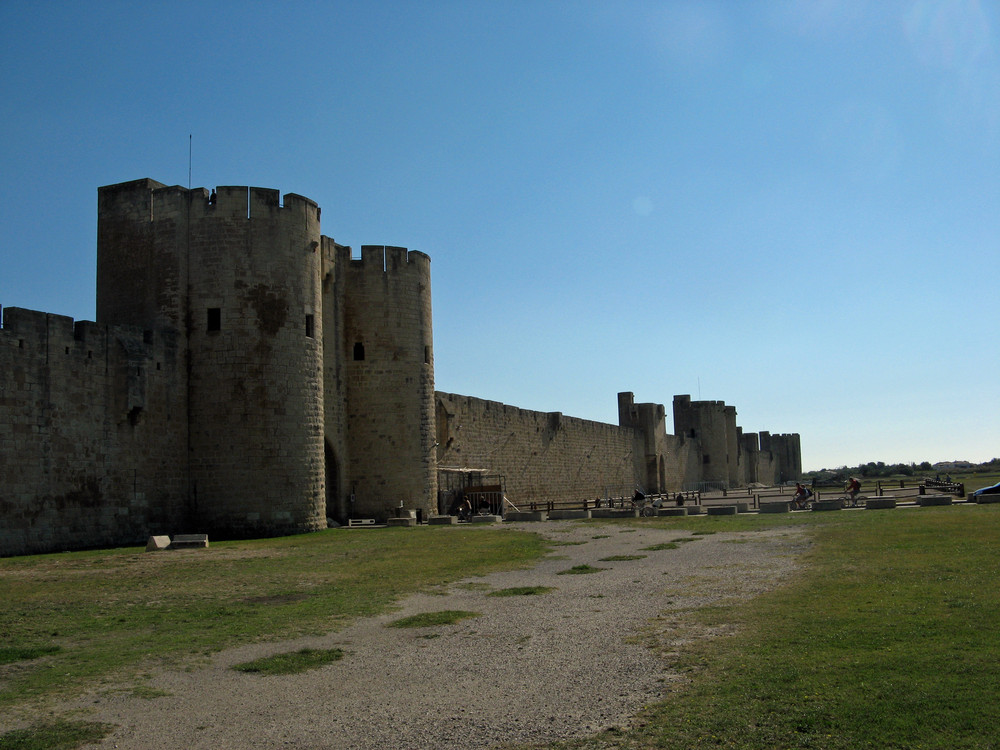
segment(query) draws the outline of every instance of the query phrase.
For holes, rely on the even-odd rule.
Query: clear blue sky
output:
[[[192,135],[192,187],[251,184],[306,195],[322,205],[324,233],[347,245],[395,244],[426,252],[432,259],[437,389],[616,424],[618,391],[670,407],[674,393],[734,404],[745,431],[800,432],[805,469],[869,461],[984,460],[1000,455],[1000,5],[972,0],[747,2],[238,2],[206,2],[0,3],[0,304],[94,319],[97,186],[145,177],[187,187]]]

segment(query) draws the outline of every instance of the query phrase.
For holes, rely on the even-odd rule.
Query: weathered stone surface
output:
[[[504,519],[509,522],[527,521],[532,522],[542,521],[546,520],[547,514],[543,511],[508,511]]]
[[[759,508],[759,513],[784,513],[790,511],[790,502],[786,501],[771,501],[767,502],[761,502]]]
[[[474,524],[494,524],[499,523],[503,520],[501,516],[497,515],[488,514],[486,515],[473,515],[469,520]]]
[[[937,494],[939,495],[927,495],[918,497],[916,502],[918,506],[926,507],[929,506],[945,506],[953,504],[953,496],[949,495]]]
[[[431,515],[428,520],[428,525],[456,525],[458,522],[457,516],[445,515]]]
[[[891,509],[896,508],[897,503],[895,497],[878,497],[874,498],[868,498],[865,502],[865,508],[870,510],[881,509]]]
[[[638,509],[628,508],[594,508],[590,512],[592,518],[631,518],[638,517],[639,513]]]
[[[417,526],[417,519],[414,517],[402,517],[400,518],[390,518],[386,519],[386,523],[387,527],[413,527]]]
[[[801,474],[799,435],[738,434],[734,406],[676,396],[672,435],[663,404],[635,403],[632,393],[619,393],[619,422],[610,424],[435,391],[429,256],[399,247],[363,245],[359,257],[320,232],[320,207],[306,197],[255,187],[184,188],[141,179],[98,188],[96,323],[7,306],[0,311],[0,455],[5,456],[0,555],[138,543],[154,528],[199,528],[218,538],[270,536],[317,531],[356,516],[382,520],[415,513],[419,522],[439,512],[438,469],[480,467],[505,478],[504,492],[515,502],[569,506],[599,495],[629,498],[640,485],[655,494],[691,481],[723,481],[733,485]]]
[[[688,515],[699,515],[704,513],[703,506],[699,505],[694,505],[692,506],[685,506]]]
[[[662,517],[687,516],[689,508],[684,507],[662,507],[657,509],[655,516]]]
[[[170,537],[165,535],[155,535],[149,537],[146,546],[146,550],[147,552],[167,549],[171,543]]]
[[[750,503],[746,502],[736,502],[737,513],[746,513],[750,512],[751,508]]]
[[[548,516],[550,520],[562,520],[585,519],[591,518],[591,510],[553,510],[549,512]]]
[[[707,506],[707,515],[737,515],[738,509],[736,505],[727,505],[723,506]]]

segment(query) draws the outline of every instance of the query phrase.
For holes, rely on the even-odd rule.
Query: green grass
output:
[[[606,568],[596,567],[585,564],[577,565],[565,570],[557,572],[557,575],[568,575],[591,574],[606,570]]]
[[[497,597],[520,596],[541,595],[554,589],[551,587],[537,585],[535,586],[512,587],[496,590],[489,593],[489,596]]]
[[[0,735],[0,750],[72,750],[85,744],[98,742],[114,728],[109,725],[78,721],[56,721],[38,725],[28,729],[19,729]]]
[[[662,636],[648,636],[680,680],[664,682],[667,699],[646,708],[635,727],[550,746],[569,749],[624,748],[813,748],[824,750],[855,748],[997,748],[1000,735],[1000,672],[995,666],[1000,658],[1000,505],[872,511],[621,520],[601,525],[633,524],[693,534],[802,529],[812,541],[793,581],[746,603],[670,615],[678,623]],[[507,529],[423,527],[415,529],[325,533],[271,540],[217,544],[206,551],[146,554],[133,549],[0,559],[0,643],[20,654],[0,685],[0,718],[37,705],[40,699],[105,680],[119,686],[161,664],[180,663],[229,645],[335,630],[354,617],[382,612],[407,591],[425,590],[502,565],[524,567],[547,549],[538,538]],[[71,748],[96,741],[109,730],[101,725],[65,721],[0,735],[0,748]],[[708,639],[685,638],[706,627],[735,631],[735,635]],[[566,572],[597,572],[598,568],[579,566]],[[682,649],[661,638],[687,641]]]
[[[645,710],[636,729],[603,733],[585,740],[553,744],[551,748],[738,748],[742,749],[801,748],[836,750],[852,748],[1000,748],[1000,670],[995,669],[1000,653],[1000,563],[996,553],[1000,540],[1000,508],[994,505],[897,511],[735,518],[717,530],[746,530],[805,525],[813,541],[801,573],[786,586],[743,604],[696,611],[669,633],[669,638],[685,638],[685,628],[736,626],[735,636],[696,641],[679,653],[667,642],[655,642],[681,679],[667,699]]]
[[[0,646],[0,665],[21,661],[28,661],[39,658],[46,655],[56,653],[60,650],[60,646],[48,645],[43,646],[26,646],[18,647]]]
[[[299,673],[321,667],[339,660],[343,658],[344,653],[340,648],[326,649],[316,649],[304,648],[296,651],[277,654],[252,661],[234,665],[233,669],[237,671],[270,675],[282,675]]]
[[[453,624],[464,619],[479,617],[481,613],[461,610],[442,610],[432,612],[422,613],[398,619],[389,623],[387,627],[404,628],[413,628],[439,626]]]
[[[953,480],[964,483],[967,494],[970,494],[976,490],[993,485],[1000,482],[1000,472],[974,472],[976,473],[962,474],[957,476],[953,476]]]
[[[129,681],[158,666],[190,662],[229,646],[339,630],[355,618],[382,613],[404,595],[490,571],[528,566],[550,549],[537,535],[507,529],[430,527],[353,531],[336,530],[275,539],[215,543],[207,550],[147,553],[137,548],[0,558],[0,643],[17,664],[0,679],[0,716],[35,711],[39,702],[62,693],[75,694],[104,680]]]

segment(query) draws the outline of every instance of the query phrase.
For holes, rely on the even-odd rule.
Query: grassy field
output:
[[[810,523],[816,543],[803,571],[792,584],[739,607],[700,611],[692,619],[704,625],[737,624],[738,634],[689,648],[674,665],[686,678],[665,701],[647,708],[640,727],[627,732],[611,731],[585,741],[551,745],[562,750],[609,748],[825,748],[1000,748],[1000,670],[996,669],[1000,652],[1000,506],[971,506],[816,514],[711,519],[719,529],[753,528],[754,524]]]
[[[548,549],[537,536],[512,531],[437,526],[414,529],[338,530],[276,539],[212,544],[208,550],[147,553],[137,548],[19,557],[0,560],[0,717],[35,707],[40,700],[104,681],[127,682],[160,665],[187,662],[231,645],[335,630],[351,619],[384,611],[402,595],[491,570],[529,565]]]
[[[636,728],[605,732],[584,741],[551,745],[564,750],[619,748],[1000,748],[1000,671],[996,667],[1000,653],[1000,505],[682,519],[638,519],[614,523],[657,525],[700,533],[800,525],[815,540],[800,574],[787,586],[745,604],[699,611],[689,616],[689,626],[735,624],[736,635],[690,644],[668,658],[681,677],[661,703],[648,707]],[[536,536],[485,527],[424,527],[416,529],[337,531],[281,539],[215,544],[207,551],[147,554],[135,549],[0,559],[0,704],[0,716],[12,716],[62,692],[97,683],[140,686],[143,673],[165,663],[197,665],[198,657],[232,644],[335,629],[348,619],[384,611],[400,595],[499,567],[532,564],[547,548]],[[77,748],[85,739],[53,739],[75,728],[81,738],[101,728],[57,724],[26,735],[0,735],[0,748]],[[649,647],[677,651],[650,634]],[[684,621],[672,635],[683,636]]]
[[[957,473],[952,476],[954,481],[964,483],[968,494],[980,488],[990,486],[1000,482],[1000,472],[973,472],[971,473]]]

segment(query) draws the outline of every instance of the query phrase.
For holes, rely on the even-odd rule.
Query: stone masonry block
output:
[[[931,506],[941,506],[952,505],[954,496],[942,494],[937,495],[929,495],[918,497],[917,502],[916,500],[918,506],[926,507]]]
[[[413,527],[417,525],[417,519],[409,517],[402,517],[400,518],[390,518],[386,519],[386,523],[387,527]]]
[[[789,512],[790,508],[789,502],[780,501],[782,502],[760,502],[759,513],[782,513]]]
[[[149,537],[146,546],[146,550],[147,552],[167,549],[171,543],[170,537],[165,535],[158,536],[154,535]]]

